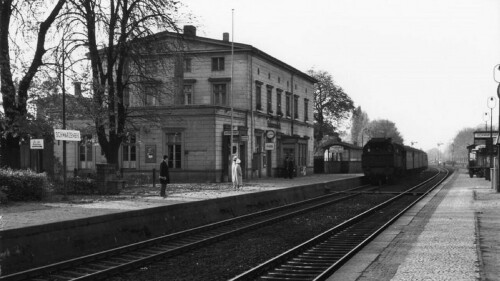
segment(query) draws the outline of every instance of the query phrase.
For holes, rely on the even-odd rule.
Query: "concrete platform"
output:
[[[329,193],[333,189],[360,185],[362,181],[361,174],[338,175],[317,175],[288,179],[279,178],[265,179],[248,182],[240,190],[233,190],[230,183],[216,184],[170,184],[167,198],[159,197],[159,187],[149,187],[129,188],[117,196],[72,196],[66,201],[60,201],[57,197],[46,202],[28,203],[18,203],[0,206],[0,276],[66,259],[109,249],[163,235],[264,209],[283,205]]]
[[[327,280],[358,280],[362,281],[373,280],[500,280],[500,194],[491,189],[491,183],[483,178],[470,178],[464,171],[458,172],[439,189],[434,191],[426,198],[411,209],[391,226],[369,244]]]

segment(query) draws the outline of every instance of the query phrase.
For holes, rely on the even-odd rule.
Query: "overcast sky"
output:
[[[500,63],[500,0],[313,0],[307,1],[285,0],[246,0],[242,1],[218,0],[182,0],[197,21],[180,24],[196,24],[199,36],[221,39],[223,32],[231,32],[231,10],[234,9],[234,41],[251,45],[305,72],[311,68],[328,71],[334,79],[368,115],[370,119],[389,119],[395,123],[407,143],[418,142],[415,146],[426,150],[437,147],[437,143],[449,143],[460,129],[484,124],[483,115],[491,110],[487,107],[487,98],[494,95],[497,102],[493,115],[494,127],[498,124],[498,101],[493,73],[494,66]]]

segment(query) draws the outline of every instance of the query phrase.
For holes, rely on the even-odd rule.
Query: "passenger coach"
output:
[[[373,138],[363,147],[362,162],[362,168],[365,176],[369,178],[372,183],[380,183],[385,182],[399,176],[403,176],[409,172],[420,171],[426,169],[428,164],[427,154],[420,150],[393,142],[391,138]]]

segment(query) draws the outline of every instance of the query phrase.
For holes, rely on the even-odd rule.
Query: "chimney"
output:
[[[229,42],[229,34],[230,33],[226,32],[224,33],[223,34],[223,41],[228,42]]]
[[[192,25],[185,25],[184,28],[184,35],[186,36],[195,37],[196,35],[196,27]]]

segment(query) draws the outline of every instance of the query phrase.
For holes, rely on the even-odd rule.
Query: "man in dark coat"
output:
[[[161,189],[160,196],[165,197],[166,197],[166,187],[169,182],[170,182],[169,177],[169,170],[167,162],[169,156],[165,155],[163,157],[163,160],[160,165],[160,177]]]

